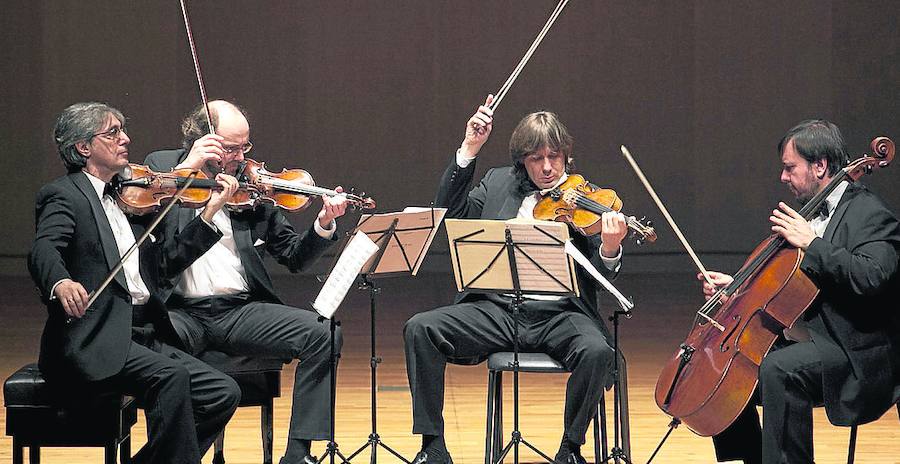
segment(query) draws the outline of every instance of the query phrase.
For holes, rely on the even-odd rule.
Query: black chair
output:
[[[504,443],[503,430],[502,397],[502,372],[513,372],[514,352],[497,352],[488,357],[488,386],[485,449],[485,464],[492,464],[499,458]],[[560,363],[543,353],[519,353],[519,372],[546,373],[568,373],[569,371]],[[594,419],[593,437],[595,456],[595,463],[604,462],[608,457],[605,406],[605,397],[601,396]],[[619,364],[620,375],[617,380],[617,386],[622,396],[622,448],[626,455],[630,457],[630,436],[627,405],[627,374],[624,357],[620,357]]]
[[[127,464],[131,461],[130,438],[131,428],[137,421],[137,408],[133,398],[114,393],[98,394],[76,404],[61,403],[57,392],[46,382],[36,364],[28,364],[11,375],[4,383],[4,393],[6,412],[6,433],[13,438],[13,464],[23,464],[23,447],[29,447],[29,460],[31,464],[40,464],[40,446],[79,447],[103,447],[105,451],[105,464],[115,464],[117,449],[121,451],[121,464]]]
[[[264,464],[272,464],[274,408],[273,400],[281,395],[281,370],[286,361],[278,359],[255,358],[244,356],[235,356],[222,352],[210,350],[200,353],[197,358],[226,374],[232,377],[238,384],[241,390],[241,400],[238,407],[253,406],[261,406],[261,433]],[[224,464],[224,429],[214,444],[213,464]]]
[[[848,449],[848,453],[847,464],[853,464],[855,459],[855,450],[857,437],[857,433],[858,425],[851,425],[850,435]],[[900,418],[900,402],[895,406],[897,406],[898,418]]]

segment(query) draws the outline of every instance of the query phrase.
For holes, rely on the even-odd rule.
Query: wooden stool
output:
[[[112,393],[85,399],[77,404],[62,404],[52,387],[47,384],[36,364],[28,364],[11,375],[4,383],[4,394],[7,417],[6,422],[6,434],[13,437],[13,464],[23,464],[23,447],[29,447],[29,459],[31,464],[40,464],[40,446],[83,447],[103,447],[105,451],[105,464],[115,464],[117,448],[121,448],[121,464],[130,463],[130,429],[137,421],[137,409],[133,398]]]

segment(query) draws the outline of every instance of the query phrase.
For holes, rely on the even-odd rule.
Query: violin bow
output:
[[[208,123],[209,133],[215,135],[215,130],[210,116],[209,105],[198,57],[187,10],[185,0],[180,0],[180,4],[192,58],[196,76],[198,83],[201,100],[203,104]]]
[[[677,237],[690,256],[708,284],[715,288],[716,286],[713,282],[708,270],[705,268],[681,231],[642,171],[635,161],[627,147],[621,145],[621,151],[623,155],[629,163],[675,233]],[[724,331],[724,328],[717,322],[702,312],[697,312],[703,317],[720,330]]]
[[[497,108],[535,51],[541,43],[560,14],[566,6],[569,0],[560,0],[556,7],[553,11],[542,29],[532,43],[510,75],[498,91],[495,97],[488,107],[493,111]],[[473,124],[475,129],[480,131],[484,128],[477,124]]]

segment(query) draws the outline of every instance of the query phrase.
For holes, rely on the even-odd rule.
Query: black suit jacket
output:
[[[830,421],[836,425],[860,424],[875,420],[900,399],[900,287],[897,258],[900,253],[900,226],[897,219],[877,197],[860,184],[850,184],[832,215],[823,237],[810,243],[800,267],[820,289],[820,295],[803,317],[809,322],[812,339],[823,360],[825,408]]]
[[[89,293],[97,289],[120,259],[114,236],[95,190],[84,173],[79,172],[66,175],[44,186],[36,196],[36,233],[28,261],[29,270],[48,311],[48,317],[41,340],[40,369],[49,377],[73,376],[82,380],[100,380],[119,372],[123,366],[132,337],[132,305],[123,271],[117,273],[113,282],[104,290],[82,318],[69,321],[60,304],[51,294],[53,285],[66,277],[82,284]],[[168,342],[177,341],[161,301],[157,297],[159,280],[184,269],[219,239],[219,234],[198,219],[191,224],[179,240],[166,243],[160,239],[146,240],[139,250],[141,275],[151,294],[148,314],[158,335]],[[142,235],[152,217],[135,217],[130,219],[136,237]]]
[[[455,156],[443,174],[435,201],[435,206],[448,208],[447,217],[454,218],[487,219],[505,220],[515,218],[524,196],[515,189],[517,184],[512,167],[491,168],[477,186],[469,192],[469,186],[473,179],[476,163],[474,159],[466,168],[459,168]],[[581,296],[569,298],[581,311],[595,319],[604,331],[606,330],[599,312],[598,289],[594,281],[580,266],[576,266],[576,274]],[[575,231],[570,235],[575,245],[606,278],[613,279],[619,270],[611,271],[602,263],[599,250],[601,243],[599,236],[586,237]],[[475,293],[464,292],[457,296],[457,303],[480,297]]]
[[[302,234],[298,234],[291,224],[278,208],[271,205],[265,204],[253,210],[230,214],[234,237],[250,288],[251,294],[254,300],[282,303],[276,292],[270,276],[263,263],[263,254],[267,251],[292,272],[297,272],[312,263],[329,247],[337,240],[337,234],[331,239],[324,239],[315,232],[312,226]],[[154,171],[170,171],[188,155],[184,149],[153,152],[146,157],[145,162]],[[183,230],[195,215],[195,211],[176,206],[171,219],[165,220],[164,233],[168,240],[183,234]],[[168,298],[182,277],[180,275],[164,283],[163,296]]]

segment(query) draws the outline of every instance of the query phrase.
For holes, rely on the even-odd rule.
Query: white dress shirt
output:
[[[249,285],[234,238],[230,215],[226,210],[222,209],[215,214],[212,223],[222,234],[222,238],[183,272],[182,277],[175,289],[175,293],[185,298],[200,298],[214,296],[232,295],[249,292]],[[317,219],[314,222],[314,228],[317,234],[329,240],[335,232],[336,226],[333,220],[328,229],[321,228]]]
[[[125,214],[119,207],[114,199],[108,195],[104,195],[105,182],[85,172],[86,175],[100,199],[106,216],[113,232],[120,258],[127,252],[136,241],[133,230]],[[122,270],[125,276],[128,289],[133,304],[145,304],[149,299],[150,293],[140,274],[140,265],[139,250],[135,250],[124,263]]]

